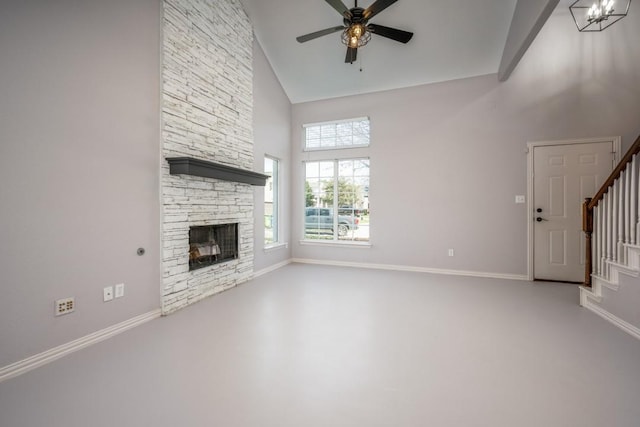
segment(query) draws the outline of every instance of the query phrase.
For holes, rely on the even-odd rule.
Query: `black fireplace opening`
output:
[[[233,260],[238,258],[238,223],[228,224],[190,227],[189,232],[189,270],[193,270],[228,261]]]

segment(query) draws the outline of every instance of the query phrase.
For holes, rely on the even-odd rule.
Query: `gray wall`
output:
[[[526,143],[532,141],[621,135],[625,150],[640,132],[640,10],[601,34],[578,33],[567,9],[561,7],[553,14],[508,81],[502,84],[492,75],[379,93],[293,105],[293,258],[334,260],[517,275],[527,274],[526,205],[514,204],[514,196],[527,194]],[[303,123],[367,116],[371,118],[371,249],[357,249],[299,245],[302,234],[303,181],[301,161],[309,156],[299,151]],[[455,248],[455,257],[447,257],[447,248]]]
[[[2,292],[0,316],[0,367],[159,307],[159,134],[160,4],[159,0],[59,1],[31,0],[26,2],[3,2],[0,8],[0,267],[0,288]],[[76,313],[54,318],[54,300],[70,296],[76,297]],[[102,287],[126,283],[125,297],[108,303],[102,303]],[[148,253],[141,258],[135,254],[138,247],[145,247]]]
[[[254,195],[255,238],[254,243],[254,272],[258,272],[263,269],[287,260],[291,258],[291,229],[290,224],[291,198],[290,194],[291,184],[291,105],[263,52],[258,42],[254,40],[254,159],[255,163],[254,170],[263,171],[265,154],[280,160],[280,237],[282,242],[290,244],[287,246],[265,251],[264,246],[264,187],[256,187]]]

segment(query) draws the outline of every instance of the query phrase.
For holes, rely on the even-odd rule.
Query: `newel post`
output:
[[[591,287],[592,259],[592,243],[593,221],[593,208],[589,206],[592,199],[590,198],[586,198],[583,204],[583,210],[582,214],[583,222],[583,229],[586,238],[585,253],[586,258],[585,261],[585,278],[584,285],[587,287]]]

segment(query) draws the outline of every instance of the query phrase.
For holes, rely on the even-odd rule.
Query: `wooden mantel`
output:
[[[207,161],[189,157],[176,157],[172,158],[166,158],[170,166],[170,175],[176,175],[181,174],[211,178],[259,186],[265,186],[268,175]]]

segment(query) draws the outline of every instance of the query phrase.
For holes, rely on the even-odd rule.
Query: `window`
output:
[[[305,225],[304,238],[310,240],[323,240],[369,242],[369,173],[370,163],[368,158],[355,159],[305,162]]]
[[[334,241],[369,242],[369,176],[370,162],[368,158],[345,159],[337,154],[336,150],[344,148],[368,147],[370,143],[370,127],[369,118],[361,118],[304,125],[304,151],[316,151],[313,155],[314,162],[310,160],[304,163],[305,168],[304,239],[319,241]]]
[[[368,118],[359,118],[349,120],[305,125],[305,150],[320,150],[369,146],[370,127]]]
[[[279,200],[278,199],[278,177],[279,161],[270,157],[265,157],[264,166],[264,173],[269,176],[266,182],[264,193],[265,241],[265,246],[275,244],[279,242],[278,223]]]

